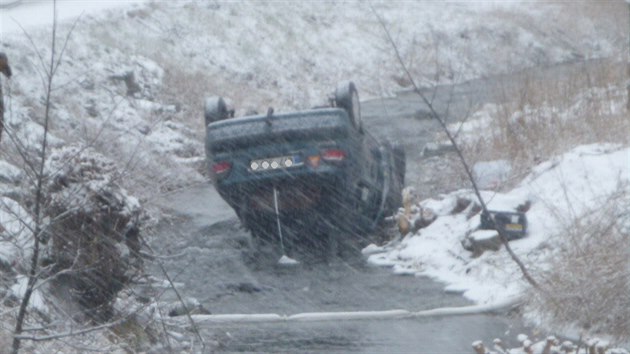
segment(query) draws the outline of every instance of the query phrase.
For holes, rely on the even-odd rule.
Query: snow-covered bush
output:
[[[58,277],[59,281],[74,290],[77,295],[76,300],[100,318],[108,317],[111,303],[117,293],[130,279],[141,264],[138,254],[140,247],[139,230],[143,214],[143,210],[137,199],[129,195],[117,184],[120,174],[114,162],[87,148],[72,145],[53,151],[45,166],[49,176],[45,189],[49,204],[46,213],[50,221],[46,235],[49,239],[49,261],[53,262],[53,269],[64,273]]]

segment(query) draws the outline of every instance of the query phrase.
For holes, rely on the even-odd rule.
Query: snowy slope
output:
[[[511,242],[512,248],[531,270],[542,268],[566,238],[562,234],[567,222],[590,214],[603,207],[613,193],[630,192],[630,149],[612,145],[591,145],[578,147],[563,155],[539,165],[515,188],[508,193],[486,192],[482,194],[490,210],[516,211],[516,207],[530,201],[531,207],[527,214],[529,228],[527,237]],[[396,273],[428,275],[446,283],[449,290],[460,291],[467,297],[479,303],[494,303],[521,294],[527,287],[517,267],[505,251],[487,252],[475,259],[470,252],[463,249],[461,243],[466,235],[478,228],[480,223],[479,214],[468,219],[466,212],[452,212],[459,197],[475,201],[476,197],[471,191],[462,190],[434,199],[422,201],[419,205],[432,211],[439,216],[432,224],[405,238],[400,242],[380,249],[371,247],[369,261],[375,264],[393,266]]]
[[[202,153],[201,102],[206,95],[219,94],[230,98],[240,114],[252,107],[260,109],[272,105],[278,110],[321,104],[337,82],[349,78],[356,81],[364,97],[389,95],[407,85],[374,12],[383,18],[408,65],[421,83],[449,82],[581,58],[622,56],[625,34],[619,25],[624,20],[618,3],[572,6],[560,3],[504,2],[464,2],[376,3],[373,8],[362,2],[315,2],[285,3],[183,1],[179,2],[153,2],[143,5],[133,0],[123,7],[111,2],[95,2],[86,7],[71,35],[55,80],[56,86],[53,132],[55,145],[67,141],[81,141],[95,145],[108,156],[118,156],[122,166],[136,166],[157,183],[151,188],[141,185],[141,181],[128,181],[145,195],[200,179]],[[25,6],[2,11],[2,50],[8,53],[15,77],[9,83],[4,80],[5,92],[9,93],[7,119],[10,127],[31,145],[39,137],[42,109],[32,99],[43,94],[39,55],[47,57],[50,46],[49,28],[32,24],[52,15],[49,8],[28,2]],[[59,16],[64,22],[58,32],[60,41],[64,40],[77,13],[76,2],[60,1]],[[131,72],[138,90],[131,95],[123,80]],[[34,44],[17,28],[13,19],[22,20]],[[183,166],[177,175],[168,166]],[[106,12],[97,11],[108,6],[114,7]],[[569,22],[573,27],[571,31],[565,30]],[[123,156],[134,156],[133,163]]]

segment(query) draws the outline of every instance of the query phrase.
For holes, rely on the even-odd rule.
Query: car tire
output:
[[[204,114],[205,122],[206,126],[214,122],[218,121],[223,120],[229,117],[229,112],[226,104],[223,98],[216,96],[206,98],[204,110]]]
[[[406,153],[403,147],[394,143],[392,149],[394,161],[394,170],[400,184],[404,188],[405,181],[406,167]]]
[[[386,159],[387,166],[383,167],[388,171],[384,183],[387,183],[388,187],[387,195],[385,197],[385,203],[382,217],[390,216],[396,213],[402,205],[402,189],[404,188],[405,166],[405,150],[400,146],[386,142],[384,158]],[[381,222],[384,220],[378,220]]]
[[[335,93],[335,103],[337,107],[342,108],[347,112],[355,128],[361,132],[363,131],[359,98],[357,89],[353,82],[345,82],[337,86]]]

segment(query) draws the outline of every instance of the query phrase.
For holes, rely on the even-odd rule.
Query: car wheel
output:
[[[385,217],[395,215],[396,213],[402,205],[402,188],[400,184],[396,179],[397,178],[392,178],[391,186],[386,201],[384,211],[383,219],[379,221],[384,222]]]
[[[405,164],[405,153],[403,148],[397,145],[391,145],[386,142],[387,160],[387,166],[385,167],[388,171],[386,183],[388,183],[388,191],[386,197],[384,216],[394,215],[400,206],[402,206],[402,190],[404,186]]]
[[[352,82],[346,82],[339,85],[338,86],[335,92],[335,102],[337,107],[342,108],[346,110],[351,120],[353,125],[361,132],[363,131],[361,117],[360,104],[359,99],[358,92],[354,83]]]
[[[405,151],[403,147],[399,145],[394,145],[392,149],[393,153],[394,161],[394,167],[395,173],[401,186],[404,187],[406,170],[406,155]]]
[[[205,104],[204,113],[205,122],[206,126],[211,123],[217,121],[225,119],[229,117],[229,112],[226,104],[223,98],[217,96],[206,98]]]
[[[387,200],[385,209],[385,215],[388,216],[394,215],[402,205],[402,185],[396,180],[392,180],[392,184]]]

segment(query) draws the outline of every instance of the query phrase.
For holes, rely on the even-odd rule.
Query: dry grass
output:
[[[189,70],[166,59],[158,62],[165,70],[161,101],[175,104],[182,109],[181,119],[188,127],[198,127],[197,136],[201,141],[204,135],[203,113],[205,98],[213,96],[223,96],[237,111],[235,115],[239,116],[251,109],[260,110],[264,107],[268,107],[277,101],[277,92],[269,90],[269,86],[273,88],[278,82],[264,84],[258,81],[259,79],[252,74],[232,73],[225,71],[220,71],[216,74],[200,70]]]
[[[506,159],[514,163],[516,175],[526,173],[530,167],[554,155],[564,152],[577,145],[602,142],[630,144],[630,119],[626,106],[627,94],[624,83],[626,67],[623,63],[607,61],[575,64],[560,78],[549,77],[546,73],[537,73],[525,72],[515,82],[513,87],[498,87],[505,102],[497,106],[496,110],[490,112],[489,133],[478,139],[465,139],[462,144],[471,162],[493,159]]]
[[[562,236],[565,241],[557,251],[549,269],[538,275],[544,292],[536,293],[533,305],[548,316],[550,323],[560,326],[572,324],[591,333],[606,333],[626,340],[630,329],[630,246],[630,216],[625,207],[629,201],[627,193],[622,185],[619,191],[604,203],[600,208],[592,210],[589,214],[568,221]]]
[[[180,107],[184,113],[182,116],[185,123],[192,127],[199,127],[199,137],[203,136],[203,103],[206,96],[216,95],[212,78],[207,73],[200,71],[187,71],[175,66],[170,66],[165,71],[163,89],[165,100],[173,102]]]

